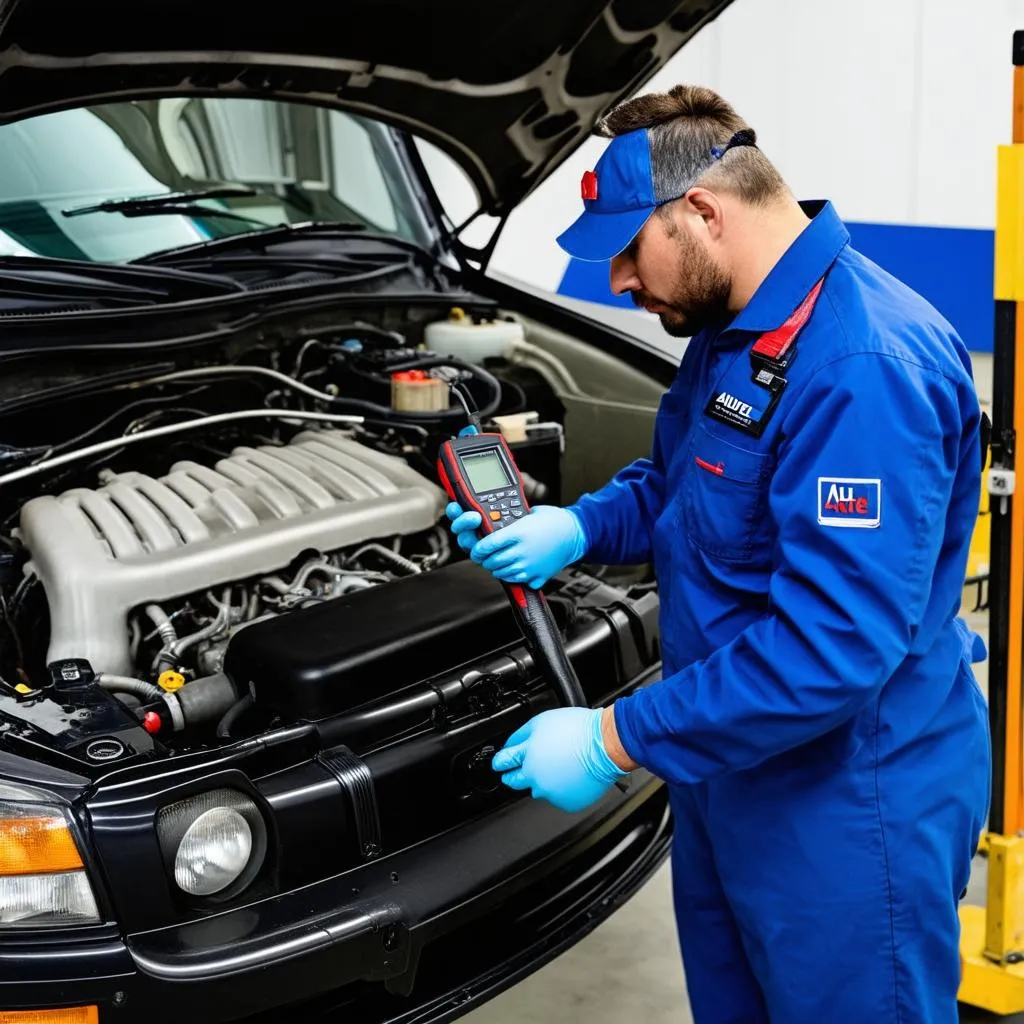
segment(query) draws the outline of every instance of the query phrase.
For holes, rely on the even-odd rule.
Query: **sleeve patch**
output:
[[[881,479],[818,477],[817,522],[822,526],[856,528],[875,528],[881,525]]]

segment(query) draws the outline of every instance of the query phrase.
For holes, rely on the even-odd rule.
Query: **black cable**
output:
[[[465,401],[469,403],[474,413],[479,413],[479,408],[477,402],[465,382],[457,381],[453,383],[452,387],[457,390],[460,394],[464,395]]]
[[[14,592],[8,610],[8,614],[13,617],[17,615],[24,601],[25,596],[30,588],[39,583],[39,578],[34,575],[25,575],[19,583]]]
[[[211,415],[208,411],[194,407],[178,406],[174,406],[166,408],[153,410],[149,413],[134,420],[129,426],[135,429],[123,435],[128,438],[140,428],[147,427],[169,413],[186,413],[195,418],[203,418]]]
[[[231,739],[231,730],[237,721],[255,704],[251,694],[247,694],[227,710],[216,727],[216,737],[223,739]]]
[[[393,344],[398,343],[403,344],[405,340],[400,333],[382,328],[372,324],[360,322],[351,322],[335,325],[328,324],[317,328],[313,331],[301,331],[297,332],[297,337],[307,337],[312,333],[320,337],[327,335],[337,336],[341,334],[354,335],[361,333],[365,335],[374,336]],[[340,342],[329,342],[325,344],[340,347]]]
[[[138,400],[122,406],[103,420],[76,436],[47,449],[45,457],[49,458],[52,454],[60,452],[81,442],[109,425],[122,415],[140,406],[156,403],[174,402],[200,393],[210,385],[202,385],[189,391],[173,395],[157,396]]]
[[[346,373],[366,381],[378,386],[385,386],[384,373],[365,370],[355,365],[352,361],[345,359],[342,364]]]
[[[505,410],[506,415],[522,412],[526,410],[528,401],[525,389],[516,382],[508,380],[501,381],[503,387],[513,391],[517,394],[518,401],[518,405]]]
[[[3,619],[15,647],[16,661],[15,667],[24,671],[24,651],[19,634],[10,614],[5,596],[0,592],[0,608],[2,612]]]

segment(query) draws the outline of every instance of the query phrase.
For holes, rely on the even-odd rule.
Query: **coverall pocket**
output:
[[[741,447],[711,432],[701,423],[693,432],[682,483],[681,506],[682,524],[691,540],[705,552],[723,560],[750,560],[760,543],[765,545],[770,534],[768,519],[768,485],[772,462],[771,455]]]

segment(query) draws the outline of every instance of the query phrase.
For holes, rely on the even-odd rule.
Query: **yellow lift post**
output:
[[[992,805],[985,845],[988,851],[988,878],[985,907],[962,906],[960,911],[963,972],[959,996],[962,1003],[1002,1015],[1024,1012],[1024,794],[1022,732],[1022,642],[1024,638],[1024,497],[1014,498],[1015,441],[1024,437],[1024,30],[1013,36],[1013,88],[1012,143],[998,148],[994,294],[996,319],[994,343],[991,465],[994,475],[990,477],[989,708],[993,748]]]

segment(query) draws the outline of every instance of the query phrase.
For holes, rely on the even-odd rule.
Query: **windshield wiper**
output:
[[[192,192],[172,193],[145,197],[114,199],[62,211],[62,216],[71,217],[94,213],[118,213],[126,217],[138,217],[168,215],[179,215],[191,217],[213,217],[231,219],[253,226],[267,227],[264,221],[233,211],[201,206],[196,200],[260,195],[254,190],[241,187]]]
[[[186,205],[202,199],[251,197],[259,195],[257,191],[247,186],[224,186],[207,189],[164,193],[156,195],[115,198],[92,204],[69,208],[61,211],[63,216],[72,217],[99,212],[120,212],[129,216],[136,212],[143,213],[154,212],[170,207]],[[197,208],[205,213],[213,212],[201,207]],[[220,215],[222,211],[215,211]]]

